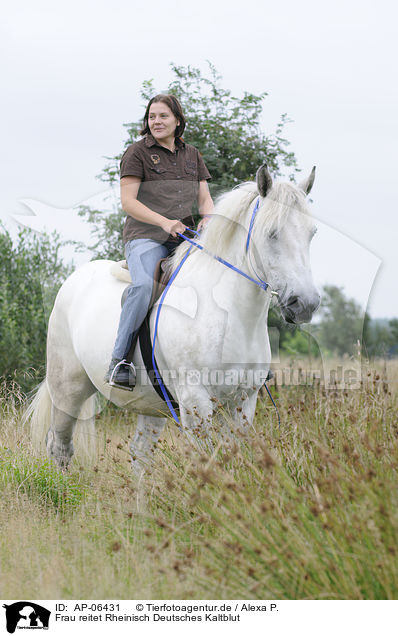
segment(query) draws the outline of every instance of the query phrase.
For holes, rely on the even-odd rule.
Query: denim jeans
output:
[[[125,254],[130,274],[133,282],[128,289],[128,294],[122,308],[116,340],[112,356],[114,358],[123,359],[127,356],[133,339],[145,318],[148,311],[154,280],[154,273],[157,262],[171,253],[177,244],[161,244],[151,239],[133,239],[125,244]]]

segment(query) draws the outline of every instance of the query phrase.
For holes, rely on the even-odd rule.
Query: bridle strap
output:
[[[260,198],[258,197],[254,208],[250,222],[247,239],[246,244],[246,252],[247,254],[249,248],[251,237],[252,232],[256,215],[259,207],[259,202]]]
[[[256,216],[259,206],[260,197],[258,197],[255,204],[252,214],[250,222],[249,227],[246,244],[246,253],[248,257],[249,264],[254,273],[256,277],[261,283],[263,282],[261,278],[257,273],[255,268],[251,260],[250,252],[249,250],[251,237],[253,229]],[[272,295],[278,296],[278,292],[272,291],[271,292]]]

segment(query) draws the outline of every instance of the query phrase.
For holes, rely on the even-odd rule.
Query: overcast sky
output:
[[[3,9],[0,31],[2,86],[1,142],[3,162],[0,213],[2,219],[23,211],[22,198],[67,210],[101,192],[105,186],[94,178],[104,166],[104,157],[120,153],[125,137],[124,123],[138,119],[144,114],[138,93],[143,80],[153,78],[158,89],[165,89],[172,78],[169,63],[197,66],[204,70],[208,58],[223,77],[223,84],[235,93],[268,91],[262,121],[265,132],[272,133],[281,114],[287,112],[294,122],[285,129],[304,174],[317,165],[317,177],[312,194],[314,215],[320,220],[320,229],[313,244],[313,267],[316,281],[341,285],[365,307],[373,284],[369,307],[372,317],[398,317],[397,268],[397,191],[398,104],[396,62],[398,58],[397,12],[395,2],[282,0],[260,2],[230,0],[189,2],[151,0],[147,4],[134,0],[47,2],[22,0]]]

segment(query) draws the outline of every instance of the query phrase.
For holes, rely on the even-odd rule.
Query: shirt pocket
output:
[[[154,177],[156,178],[155,175],[161,175],[163,176],[167,171],[166,169],[161,166],[157,166],[151,166],[150,170]]]
[[[197,166],[196,162],[188,161],[186,161],[185,164],[185,173],[191,177],[197,178]]]

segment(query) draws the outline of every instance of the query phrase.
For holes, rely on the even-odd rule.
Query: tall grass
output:
[[[44,457],[33,457],[27,432],[21,425],[18,400],[3,391],[0,401],[2,420],[0,461],[2,470],[0,508],[1,597],[6,598],[163,598],[391,599],[398,597],[397,547],[398,513],[397,474],[398,470],[397,363],[370,365],[364,372],[360,390],[325,390],[320,384],[273,388],[281,415],[280,430],[272,406],[266,397],[258,401],[254,431],[248,437],[217,445],[212,455],[199,455],[171,423],[154,455],[154,464],[144,483],[137,484],[130,473],[128,446],[135,420],[133,415],[107,407],[97,421],[99,427],[97,458],[93,469],[74,461],[68,473],[57,473]]]

